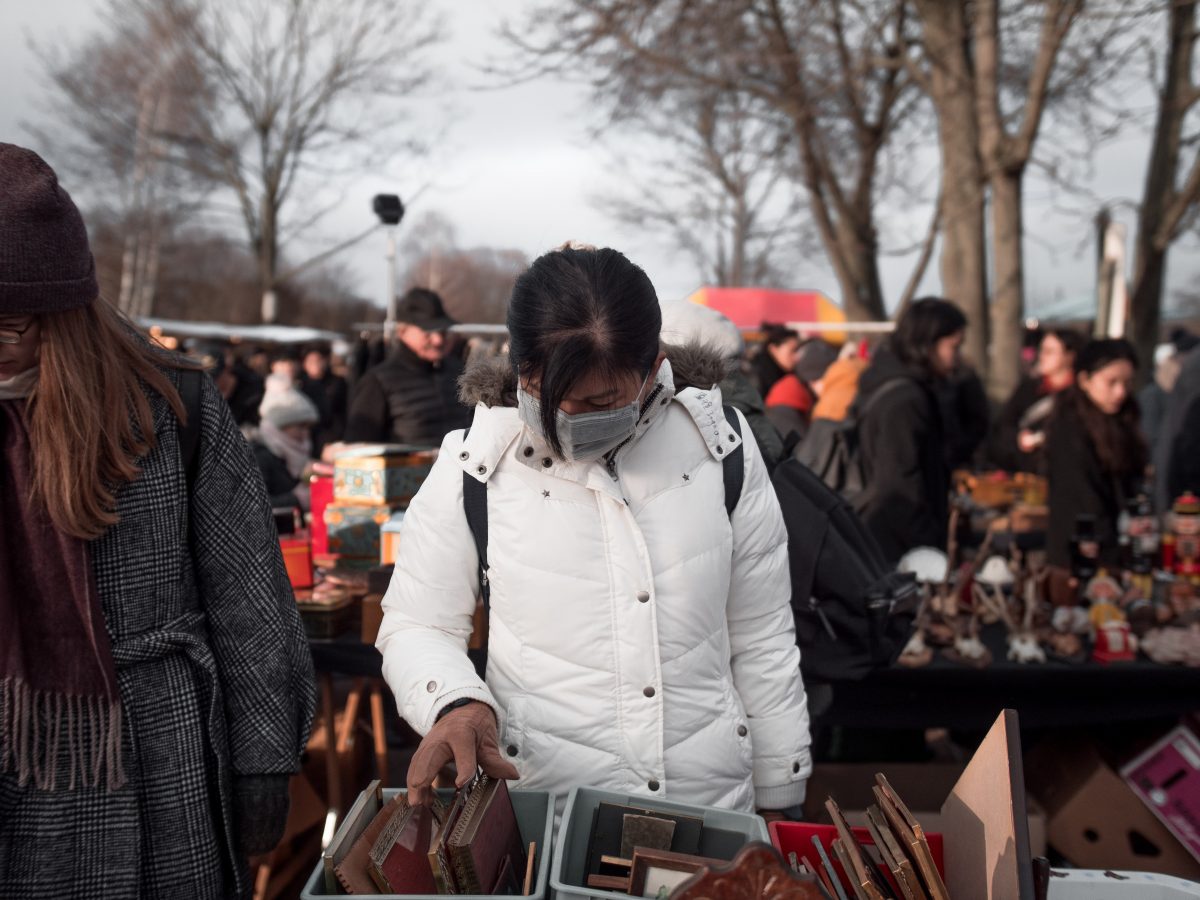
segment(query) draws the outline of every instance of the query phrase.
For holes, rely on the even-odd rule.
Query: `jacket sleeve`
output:
[[[401,716],[422,735],[432,727],[436,714],[443,706],[460,698],[476,699],[498,709],[495,701],[466,654],[478,593],[478,556],[465,515],[463,503],[462,470],[456,462],[463,443],[463,431],[448,434],[432,471],[412,501],[404,519],[393,578],[383,600],[383,621],[376,644],[383,657],[383,674],[397,701]]]
[[[346,425],[343,439],[348,442],[382,442],[387,440],[390,434],[387,398],[379,379],[369,372],[357,384],[350,399]]]
[[[224,700],[234,774],[241,775],[282,775],[296,771],[311,727],[316,695],[311,656],[283,561],[262,477],[253,455],[211,379],[203,379],[202,422],[196,478],[192,494],[192,555]]]
[[[743,426],[745,473],[743,492],[732,517],[733,555],[727,613],[734,685],[747,715],[754,753],[754,781],[759,809],[784,809],[798,805],[804,798],[805,783],[811,771],[809,718],[792,613],[786,526],[760,453],[749,429]]]

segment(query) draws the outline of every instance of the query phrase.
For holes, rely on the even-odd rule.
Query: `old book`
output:
[[[460,894],[447,847],[447,841],[461,814],[466,801],[466,794],[460,791],[455,794],[454,798],[434,833],[428,853],[428,860],[436,887],[436,893],[443,895]]]
[[[413,807],[406,804],[394,813],[371,848],[370,855],[370,875],[382,894],[433,894],[437,889],[428,857],[436,822],[434,809],[430,807]]]
[[[394,813],[408,807],[403,794],[396,796],[386,804],[358,836],[343,859],[335,867],[335,875],[343,890],[348,894],[377,894],[377,887],[370,873],[370,851]]]
[[[354,843],[383,807],[381,781],[374,779],[359,796],[343,819],[331,841],[322,854],[325,889],[328,893],[336,893],[338,883],[336,867],[341,864]]]
[[[525,848],[505,781],[484,776],[479,778],[465,795],[463,806],[446,839],[445,844],[458,892],[466,894],[483,894],[494,884],[507,859],[515,872],[524,872],[526,867]]]
[[[620,857],[626,859],[632,859],[633,851],[638,848],[670,851],[676,825],[674,821],[656,816],[632,814],[625,814],[623,818]]]
[[[879,807],[872,805],[866,811],[866,823],[884,864],[891,873],[905,900],[928,900],[928,896],[923,889],[915,869]]]

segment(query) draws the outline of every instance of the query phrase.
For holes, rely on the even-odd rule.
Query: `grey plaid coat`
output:
[[[194,553],[189,551],[187,486],[181,461],[177,420],[166,403],[154,397],[156,448],[142,462],[141,477],[118,492],[120,523],[92,545],[94,567],[117,670],[126,724],[123,739],[128,785],[110,794],[102,788],[44,793],[17,785],[15,776],[0,776],[0,898],[19,898],[228,898],[246,896],[250,888],[245,863],[238,851],[232,785],[238,775],[285,775],[295,771],[311,725],[315,694],[311,660],[273,527],[263,483],[253,457],[212,381],[205,377],[202,398],[202,427],[192,512]]]

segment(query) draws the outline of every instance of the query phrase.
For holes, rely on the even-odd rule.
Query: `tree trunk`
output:
[[[1161,234],[1160,224],[1176,192],[1183,123],[1189,105],[1183,96],[1190,90],[1196,10],[1196,0],[1180,0],[1172,5],[1169,23],[1169,47],[1164,84],[1160,96],[1152,147],[1149,159],[1138,221],[1131,300],[1130,336],[1137,350],[1141,364],[1138,380],[1145,382],[1153,375],[1153,352],[1160,334],[1162,298],[1166,277],[1167,253],[1172,236]]]
[[[276,280],[278,265],[278,234],[276,224],[276,209],[270,196],[264,196],[261,205],[261,227],[259,237],[258,255],[260,284],[263,296],[262,320],[264,324],[274,324],[277,317],[277,303],[269,299],[273,297],[276,289]]]
[[[1022,214],[1022,172],[1018,171],[995,171],[990,179],[991,195],[993,261],[995,279],[990,306],[990,361],[989,376],[985,381],[989,395],[995,402],[1002,403],[1012,394],[1020,378],[1020,358],[1024,325],[1023,291]]]
[[[878,266],[878,245],[869,209],[866,222],[854,222],[849,215],[843,214],[837,221],[834,234],[835,246],[828,248],[841,289],[843,307],[850,321],[879,321],[887,318]]]
[[[930,72],[928,90],[937,113],[942,169],[942,243],[940,260],[943,294],[963,310],[969,322],[964,353],[986,382],[988,373],[989,330],[984,222],[984,183],[979,159],[972,70],[967,55],[967,33],[964,3],[959,0],[917,0]]]

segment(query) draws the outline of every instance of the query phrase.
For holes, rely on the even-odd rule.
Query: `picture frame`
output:
[[[676,887],[686,881],[703,868],[723,865],[722,861],[704,857],[661,850],[634,848],[628,892],[630,896],[654,898],[659,896],[661,890],[665,889],[664,897]]]

